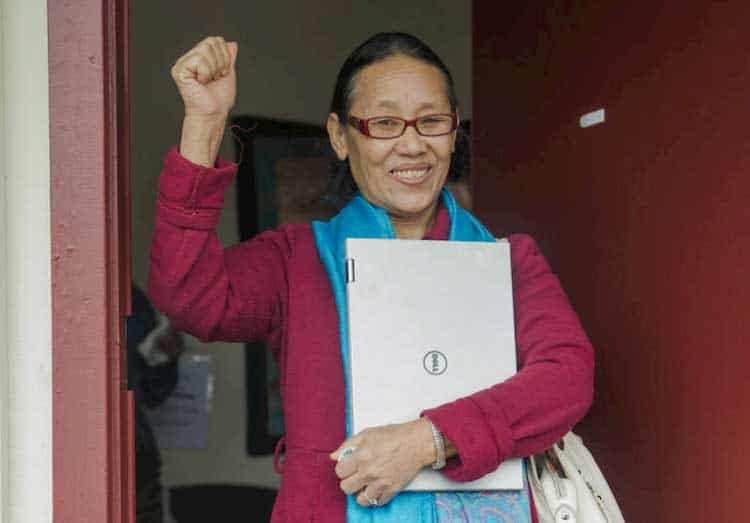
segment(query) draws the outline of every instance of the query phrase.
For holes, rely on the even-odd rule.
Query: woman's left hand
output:
[[[429,419],[421,418],[411,422],[376,427],[367,429],[346,440],[330,455],[331,459],[338,461],[335,470],[338,477],[342,480],[340,484],[342,491],[347,494],[358,492],[357,503],[363,506],[371,506],[370,500],[376,501],[381,506],[387,503],[409,483],[422,468],[433,463],[437,457]],[[354,448],[353,453],[344,456],[339,462],[339,457],[346,448]]]

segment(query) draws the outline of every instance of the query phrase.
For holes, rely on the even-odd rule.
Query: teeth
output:
[[[394,170],[393,173],[401,178],[414,179],[421,177],[425,175],[428,169],[422,169],[420,170]]]

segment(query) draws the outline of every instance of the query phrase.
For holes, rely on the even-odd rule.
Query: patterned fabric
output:
[[[529,523],[531,520],[528,491],[524,480],[524,489],[520,491],[435,493],[435,502],[438,523]]]
[[[373,509],[359,506],[353,495],[347,496],[347,523],[426,523],[469,522],[474,523],[499,521],[517,523],[527,523],[531,521],[528,491],[525,487],[522,491],[507,491],[495,493],[463,493],[403,492],[393,498],[386,506]],[[340,344],[346,384],[346,429],[347,437],[352,437],[349,397],[349,368],[348,327],[344,268],[346,238],[396,238],[390,219],[384,210],[374,206],[360,196],[356,196],[341,212],[328,222],[312,222],[317,249],[325,267],[333,290],[339,321]],[[491,242],[496,240],[474,216],[458,206],[450,192],[444,189],[440,195],[451,220],[449,240]]]

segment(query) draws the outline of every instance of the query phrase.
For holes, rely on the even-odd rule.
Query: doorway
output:
[[[290,220],[310,220],[308,200],[280,209],[277,199],[299,172],[325,174],[326,142],[323,128],[336,74],[346,55],[365,38],[378,31],[403,30],[422,38],[444,58],[454,75],[463,114],[471,115],[471,2],[351,2],[340,0],[318,4],[297,0],[266,3],[221,1],[209,4],[193,0],[181,3],[179,12],[169,3],[133,3],[130,10],[131,24],[130,56],[131,78],[131,205],[133,281],[144,290],[147,284],[149,244],[153,225],[158,176],[166,150],[178,141],[182,113],[181,100],[168,74],[173,62],[205,36],[218,35],[238,42],[238,97],[232,115],[243,128],[259,124],[246,146],[242,170],[225,196],[225,205],[217,230],[223,245],[232,245],[256,231]],[[261,522],[281,478],[273,468],[273,448],[284,428],[274,387],[274,362],[262,348],[228,343],[205,343],[185,335],[185,351],[179,360],[184,373],[205,378],[199,388],[205,392],[205,424],[195,439],[167,442],[161,449],[163,486],[169,490],[174,521],[186,523],[208,517],[197,508],[197,504],[227,511],[209,516],[228,519],[241,512],[246,519]],[[220,156],[231,161],[239,161],[239,143],[226,132]],[[252,505],[261,508],[257,520],[248,515]],[[251,151],[260,162],[250,161]],[[247,199],[256,201],[253,210]]]

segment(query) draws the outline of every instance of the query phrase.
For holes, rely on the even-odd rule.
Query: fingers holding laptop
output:
[[[347,494],[357,493],[357,503],[363,506],[375,507],[385,505],[397,494],[418,474],[420,470],[434,462],[435,451],[431,428],[425,418],[411,422],[369,428],[346,440],[329,456],[337,462],[335,469],[337,476],[342,480],[340,484],[341,490]]]

